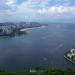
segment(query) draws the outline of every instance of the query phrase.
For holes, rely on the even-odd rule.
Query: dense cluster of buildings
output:
[[[17,28],[22,28],[26,25],[25,24],[17,23],[10,23],[6,22],[8,23],[0,23],[0,36],[3,35],[8,35],[12,33],[13,33],[13,31]]]
[[[14,31],[13,30],[11,27],[7,26],[0,26],[0,35],[3,35],[10,34]]]

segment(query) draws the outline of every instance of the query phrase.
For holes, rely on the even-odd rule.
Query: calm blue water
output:
[[[0,68],[1,70],[12,71],[22,71],[31,69],[37,67],[47,68],[52,67],[69,68],[75,68],[75,65],[65,59],[63,56],[65,52],[74,47],[75,47],[75,32],[74,28],[72,29],[71,27],[71,29],[67,27],[65,26],[67,25],[62,26],[60,25],[58,26],[52,27],[48,26],[44,28],[35,28],[30,30],[26,30],[30,33],[29,34],[20,36],[10,37],[0,37]]]

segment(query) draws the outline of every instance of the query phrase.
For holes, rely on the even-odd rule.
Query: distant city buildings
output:
[[[0,26],[0,35],[5,35],[3,34],[7,35],[5,34],[11,34],[13,31],[11,27],[7,26]]]
[[[6,22],[4,23],[0,23],[0,35],[6,35],[11,34],[14,30],[18,29],[27,28],[39,27],[43,25],[42,24],[35,22],[22,22],[16,23],[10,22]]]

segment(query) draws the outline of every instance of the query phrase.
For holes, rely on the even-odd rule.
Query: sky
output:
[[[67,23],[75,23],[75,0],[0,0],[0,22],[19,22],[24,21],[31,22],[29,21],[38,22],[55,22],[53,23],[59,22],[64,23],[62,22]]]

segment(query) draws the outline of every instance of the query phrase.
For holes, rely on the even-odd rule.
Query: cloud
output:
[[[11,11],[15,10],[16,6],[16,0],[0,0],[0,12],[3,11],[5,11],[5,14],[8,10]]]
[[[53,20],[51,19],[56,20],[63,19],[63,20],[67,19],[66,20],[70,19],[74,19],[75,17],[74,18],[75,14],[75,10],[74,1],[72,0],[24,0],[26,1],[22,0],[24,1],[20,4],[17,4],[16,1],[16,0],[5,0],[1,0],[0,5],[0,15],[1,19],[0,17],[1,21],[3,19],[6,17],[4,16],[8,16],[9,19],[7,20],[17,20],[18,17],[19,19],[18,18],[19,22],[21,20],[33,20],[33,21],[37,20],[35,21],[40,20],[38,21],[45,20],[45,21],[48,20]],[[20,1],[18,0],[17,0],[17,1]],[[1,17],[3,16],[3,18]]]
[[[27,0],[29,1],[22,3],[24,4],[19,5],[17,9],[17,13],[22,14],[39,14],[43,15],[41,14],[48,15],[46,14],[51,15],[53,14],[54,16],[54,14],[59,15],[59,14],[61,15],[65,14],[63,15],[67,14],[71,14],[69,15],[73,14],[71,15],[75,14],[75,6],[65,6],[61,5],[57,6],[47,6],[48,4],[48,0],[43,0],[45,1],[41,0],[37,0],[39,1],[33,0]],[[37,3],[41,2],[40,5]],[[59,1],[61,0],[56,0]],[[64,0],[67,1],[69,0]],[[45,3],[45,4],[44,5],[44,3]],[[35,8],[36,8],[36,9],[35,10]]]
[[[58,5],[53,6],[49,6],[48,4],[48,0],[44,1],[47,3],[44,4],[42,0],[41,1],[40,5],[37,4],[40,2],[36,1],[33,2],[33,0],[30,0],[24,3],[19,6],[18,5],[17,12],[17,13],[21,15],[21,14],[25,16],[25,19],[33,21],[59,21],[59,20],[63,21],[61,20],[68,21],[75,19],[74,15],[75,17],[75,7],[73,6],[68,6],[62,5],[56,6]]]
[[[11,5],[16,3],[16,0],[5,0],[7,5]]]
[[[61,6],[57,6],[59,7],[53,6],[51,7],[43,8],[38,10],[38,12],[42,14],[42,13],[53,14],[65,14],[66,13],[75,14],[75,7],[67,6],[69,7]]]

